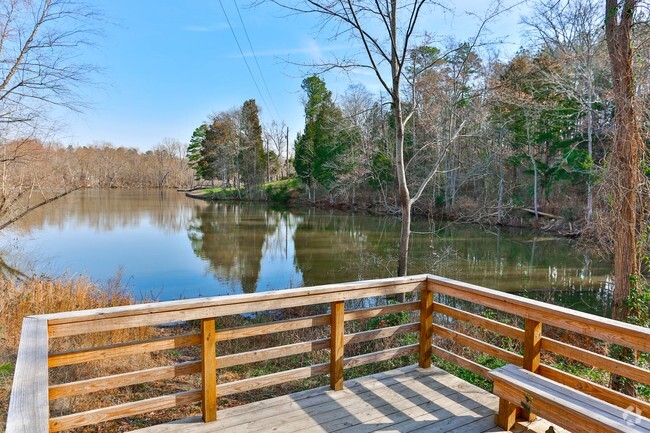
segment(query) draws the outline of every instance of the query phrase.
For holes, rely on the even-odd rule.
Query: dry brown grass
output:
[[[5,294],[0,301],[0,321],[2,345],[0,349],[0,362],[13,367],[19,342],[23,316],[129,304],[136,302],[120,284],[118,277],[104,285],[97,285],[85,277],[53,279],[42,277],[19,282],[0,279],[0,286]],[[181,391],[200,387],[200,376],[195,374],[159,382],[118,388],[110,391],[56,400],[50,404],[50,416],[58,416]],[[186,361],[200,358],[197,347],[190,347],[177,350],[110,359],[71,366],[52,368],[50,372],[50,384],[64,383]],[[173,327],[141,328],[50,340],[50,352],[58,352],[146,339],[157,336],[196,332],[198,323],[187,322]],[[312,353],[222,370],[219,375],[219,382],[227,382],[288,369],[325,362],[330,358],[326,350]],[[220,355],[329,337],[329,330],[319,327],[225,342],[218,347]],[[201,406],[195,404],[81,428],[80,432],[104,431],[109,432],[121,432],[199,414]],[[325,384],[327,377],[318,377],[267,388],[220,399],[219,407],[234,406]],[[253,317],[237,316],[221,317],[217,326],[222,329],[291,318],[326,313],[326,306],[313,306],[266,313]],[[346,350],[350,356],[382,349],[400,344],[393,338],[385,340],[352,345]],[[0,371],[0,411],[6,415],[12,373]],[[369,367],[350,373],[357,376],[415,362],[403,360],[395,364]],[[375,328],[378,324],[371,321],[346,324],[347,332],[355,332]]]
[[[0,426],[5,422],[17,350],[20,340],[22,321],[25,316],[132,304],[136,301],[121,284],[118,276],[103,284],[96,284],[86,277],[63,277],[55,279],[41,276],[18,281],[0,277],[0,356]],[[152,335],[153,330],[145,328],[138,328],[106,333],[89,334],[78,337],[53,340],[50,344],[50,352],[66,351],[86,347],[111,344],[122,341],[129,341],[145,339]],[[51,383],[66,382],[123,371],[135,360],[131,359],[128,363],[123,360],[119,363],[107,361],[67,367],[56,369],[51,376]]]

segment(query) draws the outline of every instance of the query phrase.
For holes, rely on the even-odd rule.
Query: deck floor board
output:
[[[437,368],[422,369],[411,366],[345,382],[344,391],[333,391],[325,387],[310,390],[218,411],[218,421],[206,424],[196,417],[141,429],[140,433],[230,433],[261,432],[267,433],[290,432],[329,433],[400,432],[450,432],[467,433],[486,432],[495,433],[501,431],[494,423],[494,416],[498,408],[498,398],[491,394]],[[542,420],[517,426],[517,432],[544,433],[550,424]],[[563,430],[555,428],[558,433]]]

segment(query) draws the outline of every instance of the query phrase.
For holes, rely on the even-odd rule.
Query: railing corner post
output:
[[[420,311],[419,345],[418,358],[419,367],[423,368],[427,368],[431,367],[432,355],[433,319],[433,291],[430,283],[427,283],[425,287],[421,290]]]
[[[20,339],[14,373],[11,394],[9,402],[5,429],[6,433],[46,433],[50,431],[50,422],[48,391],[48,320],[41,318],[28,316],[23,319]]]
[[[217,379],[216,350],[216,326],[214,318],[201,320],[201,354],[202,376],[202,414],[204,423],[216,421],[217,417],[217,389],[216,391]]]
[[[331,316],[330,320],[331,328],[331,349],[330,372],[330,385],[333,390],[343,390],[344,351],[344,301],[331,302]]]

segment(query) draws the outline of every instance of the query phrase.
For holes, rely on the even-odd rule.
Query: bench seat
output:
[[[510,430],[515,422],[517,406],[526,411],[540,416],[553,424],[575,433],[619,432],[624,433],[650,433],[650,419],[608,403],[514,365],[507,365],[487,373],[489,377],[494,383],[494,394],[500,397],[499,413],[497,417],[497,424],[506,430]]]

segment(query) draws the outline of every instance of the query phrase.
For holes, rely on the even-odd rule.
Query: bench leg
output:
[[[517,407],[508,401],[500,397],[499,404],[499,411],[496,417],[496,424],[500,427],[507,431],[510,431],[514,425],[516,421]]]
[[[522,408],[517,408],[517,417],[530,422],[535,421],[538,417],[534,414],[529,412]]]

